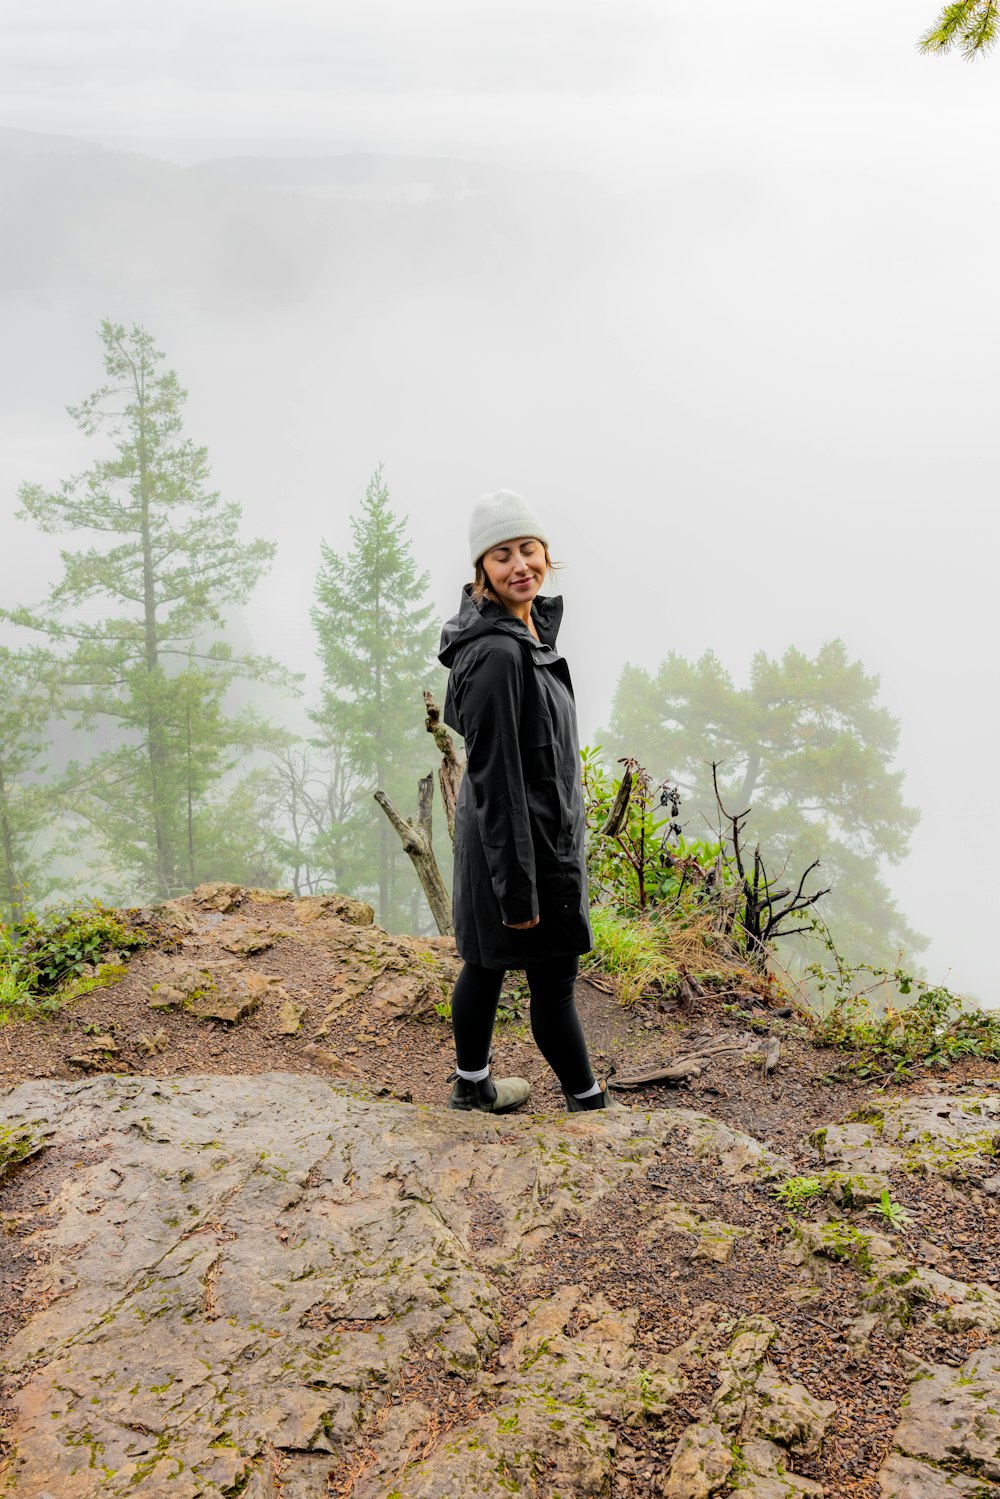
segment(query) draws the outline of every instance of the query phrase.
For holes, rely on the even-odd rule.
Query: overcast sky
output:
[[[966,185],[987,186],[996,121],[996,68],[918,56],[913,43],[935,14],[935,0],[778,0],[763,12],[736,0],[705,7],[655,0],[173,0],[7,0],[0,15],[0,121],[19,128],[83,136],[102,143],[159,149],[179,159],[212,148],[234,150],[370,149],[471,153],[500,160],[609,170],[689,155],[693,164],[766,160],[772,171],[792,162],[862,171],[890,164],[900,179],[944,172]]]
[[[891,881],[913,924],[936,936],[928,967],[994,1002],[995,861],[1000,829],[990,775],[996,744],[997,341],[1000,300],[993,268],[999,227],[1000,59],[921,58],[914,43],[935,15],[936,0],[782,0],[763,9],[735,0],[698,7],[672,0],[231,0],[9,0],[0,10],[0,126],[69,136],[186,164],[209,156],[377,151],[469,158],[525,169],[562,169],[599,178],[600,229],[572,257],[538,258],[537,296],[521,322],[475,301],[462,316],[392,298],[362,325],[337,323],[337,360],[313,335],[326,313],[180,311],[168,321],[153,301],[124,310],[155,325],[191,394],[191,416],[226,496],[240,499],[254,532],[274,535],[274,492],[292,471],[298,492],[341,497],[282,512],[283,552],[253,617],[269,648],[291,660],[311,650],[301,572],[320,535],[346,537],[346,509],[381,458],[400,507],[417,522],[419,560],[433,570],[438,607],[449,614],[465,574],[463,505],[484,489],[521,487],[548,519],[566,561],[566,650],[577,676],[584,738],[599,725],[624,658],[652,666],[672,647],[694,656],[710,646],[740,676],[754,649],[814,648],[834,634],[882,678],[883,699],[901,719],[908,798],[924,810],[912,856]],[[15,310],[17,339],[49,349],[43,376],[27,375],[10,341],[0,371],[6,401],[21,406],[1,481],[9,515],[17,478],[59,478],[72,448],[61,406],[98,382],[90,305],[26,303]],[[317,438],[336,411],[336,442]]]

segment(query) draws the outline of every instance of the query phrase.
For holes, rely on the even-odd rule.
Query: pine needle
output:
[[[958,0],[945,6],[940,15],[937,24],[920,39],[917,49],[924,53],[946,53],[958,47],[968,61],[979,55],[983,55],[995,45],[1000,35],[1000,0]]]

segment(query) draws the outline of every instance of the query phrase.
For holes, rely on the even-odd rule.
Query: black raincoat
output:
[[[554,647],[564,606],[561,596],[536,596],[531,609],[540,644],[525,623],[492,600],[474,601],[467,583],[458,613],[443,626],[439,659],[451,669],[443,709],[444,721],[464,737],[467,760],[455,814],[453,909],[457,949],[464,961],[495,969],[525,967],[548,958],[584,953],[592,948],[585,855],[585,821],[574,697],[568,666]],[[527,921],[537,914],[541,921],[529,930],[512,930],[503,924]]]

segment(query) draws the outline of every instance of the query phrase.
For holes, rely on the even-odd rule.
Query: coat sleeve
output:
[[[467,776],[473,796],[477,823],[493,887],[504,923],[513,924],[529,921],[538,914],[534,852],[520,754],[518,734],[523,697],[523,665],[518,657],[502,649],[491,649],[477,655],[460,673],[455,688],[456,703],[464,728]]]

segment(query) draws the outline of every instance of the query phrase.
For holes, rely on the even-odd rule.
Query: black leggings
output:
[[[574,990],[579,961],[577,956],[551,958],[525,970],[530,993],[530,1023],[535,1042],[567,1093],[584,1093],[594,1085],[594,1077],[574,999]],[[486,1067],[505,970],[489,969],[465,962],[455,985],[452,1002],[452,1023],[459,1069],[474,1073]]]

